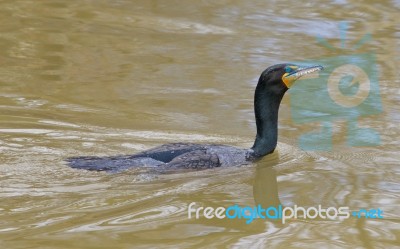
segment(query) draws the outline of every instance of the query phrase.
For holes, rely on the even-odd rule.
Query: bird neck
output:
[[[276,147],[277,143],[278,131],[278,113],[281,100],[282,100],[283,94],[275,94],[274,92],[266,90],[260,88],[265,88],[265,84],[262,86],[259,84],[256,89],[254,101],[255,119],[256,119],[257,133],[255,141],[252,149],[254,152],[254,157],[258,158],[273,152]]]

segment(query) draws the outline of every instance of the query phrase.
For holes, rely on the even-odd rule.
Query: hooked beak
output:
[[[282,80],[289,89],[292,85],[293,85],[295,81],[304,76],[315,72],[318,71],[323,70],[323,67],[319,65],[315,65],[317,66],[303,67],[299,67],[295,70],[294,71],[289,73],[285,73],[282,77]]]

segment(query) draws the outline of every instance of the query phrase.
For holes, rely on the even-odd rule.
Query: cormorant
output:
[[[278,112],[281,101],[285,93],[293,84],[297,80],[303,76],[323,69],[323,66],[319,66],[302,67],[291,64],[278,64],[267,68],[262,72],[255,90],[254,101],[254,108],[257,132],[254,144],[250,149],[243,149],[225,145],[207,144],[179,143],[166,144],[133,155],[123,156],[101,157],[76,157],[67,159],[69,167],[89,170],[117,172],[131,167],[140,166],[151,166],[161,170],[194,169],[200,169],[230,166],[236,166],[249,163],[261,158],[266,155],[273,152],[277,145],[278,125]]]

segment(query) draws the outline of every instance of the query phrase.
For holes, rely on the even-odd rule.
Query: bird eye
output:
[[[285,69],[286,73],[290,73],[293,69],[289,67],[285,67]]]

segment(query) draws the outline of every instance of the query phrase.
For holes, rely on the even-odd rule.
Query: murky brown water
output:
[[[400,191],[399,148],[399,58],[400,52],[399,1],[323,1],[312,3],[285,1],[130,1],[126,0],[110,1],[27,1],[5,0],[0,3],[0,228],[0,248],[140,248],[153,247],[174,248],[204,247],[265,248],[393,248],[400,245],[399,220]],[[376,147],[351,147],[346,144],[346,121],[335,121],[334,126],[334,144],[332,152],[303,151],[297,142],[300,135],[320,128],[318,123],[295,124],[290,116],[290,96],[285,97],[280,110],[279,141],[277,152],[267,157],[256,165],[168,175],[152,175],[136,169],[117,174],[110,174],[69,169],[63,160],[69,156],[130,154],[163,143],[180,141],[229,144],[244,147],[251,146],[255,133],[252,102],[254,88],[260,72],[269,65],[281,62],[333,57],[342,54],[341,50],[330,50],[318,43],[316,35],[323,37],[335,47],[340,46],[339,23],[348,20],[348,44],[354,44],[366,33],[372,33],[372,39],[356,52],[376,54],[383,113],[360,119],[360,126],[375,129],[381,135],[381,145]],[[256,203],[311,206],[348,206],[352,210],[363,208],[381,208],[384,212],[384,219],[306,220],[291,220],[284,224],[258,219],[247,225],[244,220],[188,219],[187,207],[190,202],[213,207],[235,205],[252,206]]]

